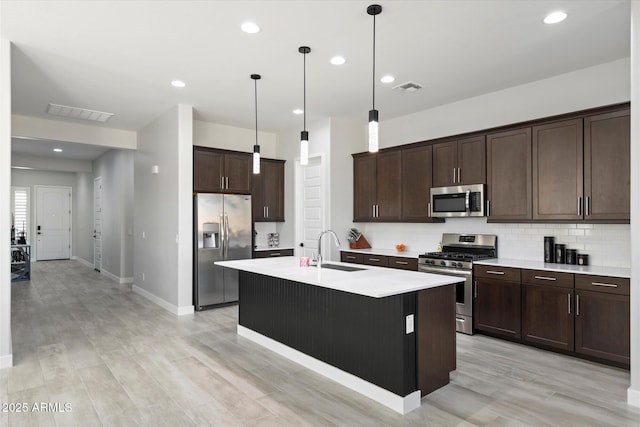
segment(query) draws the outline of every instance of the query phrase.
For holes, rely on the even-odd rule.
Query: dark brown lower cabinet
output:
[[[521,336],[521,287],[520,282],[487,278],[479,278],[475,280],[474,299],[474,308],[475,310],[473,320],[475,329],[491,333],[492,334],[514,339],[519,339]]]
[[[576,298],[575,351],[580,354],[613,361],[628,366],[630,362],[630,299],[628,295],[621,295],[609,293],[583,290],[577,290]]]
[[[574,298],[573,283],[571,288],[567,288],[524,283],[522,287],[522,340],[573,352],[574,344],[574,325],[573,302]]]

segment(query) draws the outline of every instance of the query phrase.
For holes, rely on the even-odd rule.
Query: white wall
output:
[[[348,229],[352,227],[353,185],[353,170],[351,154],[362,150],[366,145],[366,124],[359,123],[344,119],[328,118],[310,124],[308,128],[309,132],[309,157],[322,156],[325,189],[324,196],[324,228],[334,230],[345,245]],[[285,214],[286,222],[277,224],[281,244],[290,244],[297,248],[296,233],[296,179],[300,179],[295,172],[299,159],[300,129],[292,129],[277,134],[277,156],[287,160],[285,171]],[[339,260],[339,250],[330,242],[322,246],[329,249],[323,256],[333,260]]]
[[[88,125],[59,120],[51,120],[19,115],[12,115],[12,135],[16,137],[23,137],[72,142],[106,146],[115,148],[132,149],[136,149],[136,132],[132,131],[101,127],[94,125]]]
[[[77,181],[75,172],[60,172],[31,170],[11,169],[11,186],[30,187],[30,218],[31,226],[27,236],[27,242],[32,245],[32,260],[37,260],[36,238],[35,240],[37,223],[36,212],[37,207],[35,186],[40,185],[67,187],[71,187],[72,191],[72,220],[71,224],[72,232],[72,255],[75,255],[75,247],[77,223],[77,206],[76,187]]]
[[[10,207],[7,201],[11,200],[10,194],[11,180],[10,170],[11,160],[11,136],[12,132],[11,121],[11,43],[5,39],[0,39],[0,202],[0,238],[0,242],[10,242]],[[0,262],[0,369],[9,367],[13,365],[11,334],[11,295],[10,264],[6,262]],[[0,260],[10,260],[10,248],[8,243],[0,244]]]
[[[93,173],[76,173],[76,181],[74,197],[76,208],[76,224],[74,234],[73,256],[85,261],[89,264],[94,265],[93,224],[93,183],[94,177]]]
[[[631,233],[633,237],[631,245],[631,362],[631,382],[628,392],[628,403],[640,408],[640,167],[640,113],[640,69],[640,1],[631,1],[631,74],[632,78],[631,83],[631,153],[630,157],[631,165]]]
[[[102,271],[113,279],[122,283],[133,281],[133,264],[132,260],[133,250],[133,166],[134,152],[129,150],[110,150],[94,161],[94,178],[102,177],[103,220],[102,239]],[[82,236],[87,239],[92,239],[93,227],[90,234]],[[93,189],[92,187],[90,205],[93,206]],[[93,220],[93,208],[90,215]]]
[[[214,123],[195,120],[193,122],[193,145],[247,152],[253,152],[253,146],[255,143],[255,129],[242,128]],[[276,134],[259,130],[258,135],[258,141],[260,145],[261,156],[268,158],[276,158]]]
[[[134,290],[172,312],[179,314],[193,311],[191,292],[191,263],[184,269],[186,262],[191,256],[191,215],[185,216],[188,208],[180,207],[180,203],[185,204],[185,192],[190,193],[192,186],[183,180],[192,156],[185,158],[184,151],[192,149],[185,137],[190,131],[181,128],[190,129],[193,124],[192,120],[184,121],[192,107],[179,105],[156,119],[141,130],[138,134],[138,148],[135,155],[134,166]],[[152,165],[159,165],[159,174],[151,174]],[[189,251],[179,246],[179,242],[188,242]],[[178,148],[181,143],[187,144],[187,147]]]

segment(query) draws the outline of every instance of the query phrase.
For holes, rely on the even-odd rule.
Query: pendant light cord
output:
[[[255,129],[256,145],[258,145],[258,123],[257,104],[257,79],[255,79],[254,82],[254,88],[255,112]]]
[[[376,54],[376,23],[375,25],[376,20],[376,16],[374,14],[373,17],[373,63],[372,86],[372,92],[373,96],[372,105],[372,109],[375,110],[375,76]]]
[[[306,131],[306,53],[304,53],[303,56],[303,130]]]

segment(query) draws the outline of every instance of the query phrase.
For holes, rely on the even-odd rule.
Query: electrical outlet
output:
[[[414,332],[414,315],[412,314],[406,316],[406,334],[409,334]]]
[[[146,238],[146,234],[145,231],[142,231],[142,238],[145,239]]]

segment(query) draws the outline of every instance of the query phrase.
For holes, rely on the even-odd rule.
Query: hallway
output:
[[[458,371],[452,374],[452,383],[423,399],[422,407],[404,417],[236,335],[237,305],[178,318],[131,291],[131,285],[119,285],[76,261],[50,261],[33,263],[32,281],[12,283],[12,319],[14,368],[0,370],[0,403],[27,403],[28,412],[3,411],[0,415],[0,426],[133,425],[157,426],[226,425],[365,425],[370,426],[409,425],[434,426],[473,425],[639,425],[640,412],[625,405],[629,372],[477,335],[473,337],[458,335]],[[43,402],[59,403],[45,412],[33,412],[33,405]]]

